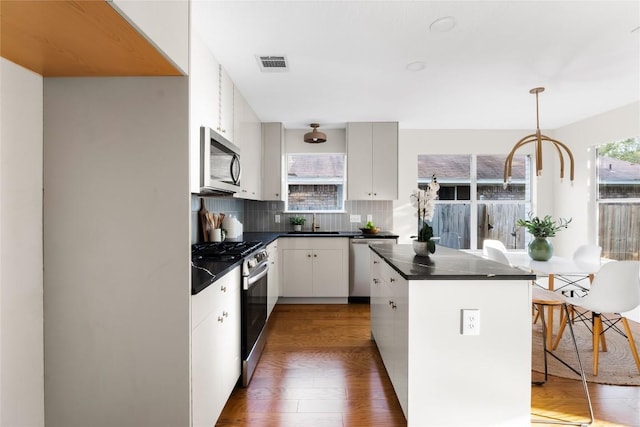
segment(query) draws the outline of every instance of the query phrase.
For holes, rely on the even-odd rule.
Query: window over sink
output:
[[[285,203],[285,210],[297,212],[344,212],[345,190],[345,154],[339,153],[329,154],[289,153],[287,157],[287,172],[286,179],[287,197]]]

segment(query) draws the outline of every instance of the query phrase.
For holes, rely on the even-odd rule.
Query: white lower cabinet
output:
[[[326,297],[330,298],[339,297],[344,298],[348,297],[348,238],[336,237],[325,238],[315,237],[308,238],[296,237],[279,239],[282,258],[283,297]]]
[[[240,349],[240,328],[241,324],[240,311],[240,267],[237,267],[200,292],[192,297],[192,398],[193,426],[211,426],[215,424],[240,375],[241,360]]]
[[[267,244],[267,250],[269,258],[269,268],[267,280],[268,285],[267,294],[267,317],[269,317],[275,306],[280,295],[280,265],[277,241]]]
[[[371,250],[371,332],[379,350],[380,354],[405,416],[407,416],[408,390],[408,282],[403,278],[375,253]]]

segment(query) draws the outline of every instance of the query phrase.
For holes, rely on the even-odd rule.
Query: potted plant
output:
[[[414,252],[420,256],[428,256],[436,251],[435,243],[432,239],[433,235],[433,227],[427,223],[433,219],[435,208],[435,200],[437,197],[437,193],[440,187],[437,181],[435,173],[432,177],[432,182],[429,183],[426,190],[416,190],[411,195],[411,200],[414,207],[417,208],[418,224],[418,233],[416,237],[418,238],[412,242]]]
[[[302,227],[304,224],[306,220],[304,217],[298,216],[294,216],[290,217],[290,222],[294,227],[294,231],[301,231]]]
[[[553,256],[553,245],[546,239],[549,237],[554,237],[559,230],[567,228],[572,219],[559,218],[557,222],[550,216],[546,215],[542,218],[535,216],[530,212],[527,219],[518,219],[517,224],[518,227],[524,227],[535,238],[528,244],[528,251],[529,255],[533,260],[542,261],[547,261]]]

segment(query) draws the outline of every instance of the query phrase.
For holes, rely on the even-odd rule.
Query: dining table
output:
[[[531,259],[527,252],[519,251],[506,251],[505,255],[512,266],[527,270],[532,272],[539,276],[546,276],[548,280],[548,284],[547,288],[551,291],[557,291],[568,285],[575,285],[581,288],[583,287],[575,284],[580,280],[588,278],[591,284],[595,275],[599,270],[602,264],[598,263],[581,262],[569,257],[553,256],[547,261],[538,261]],[[548,348],[551,348],[553,331],[553,306],[549,306],[546,317],[547,325],[547,335],[546,337]],[[556,288],[556,280],[562,280],[563,285]]]

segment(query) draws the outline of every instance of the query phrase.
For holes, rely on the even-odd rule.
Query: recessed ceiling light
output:
[[[451,16],[448,16],[437,19],[431,23],[430,28],[430,32],[448,32],[455,28],[456,24],[455,18]]]
[[[426,68],[426,64],[422,61],[415,61],[406,65],[406,69],[409,71],[415,72],[420,71]]]

